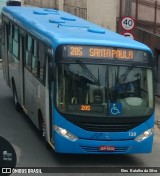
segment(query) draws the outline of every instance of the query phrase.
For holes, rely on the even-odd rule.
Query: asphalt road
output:
[[[53,150],[48,150],[45,145],[45,143],[32,123],[27,116],[22,113],[19,113],[15,111],[13,104],[11,91],[6,85],[3,78],[2,70],[0,68],[0,135],[9,141],[13,146],[17,154],[17,167],[123,167],[121,168],[128,167],[160,167],[160,130],[155,125],[155,135],[153,148],[153,152],[150,154],[126,155],[59,155],[55,154]],[[116,174],[113,173],[95,173],[97,174],[89,173],[60,173],[55,175],[67,175],[71,176],[72,175],[77,176],[75,175],[81,176],[85,175],[92,176],[106,175],[111,176]],[[158,174],[152,173],[147,174],[143,173],[137,175],[160,175]],[[156,117],[160,117],[158,105],[156,111],[157,112]],[[124,175],[124,173],[117,174],[116,175],[120,176]],[[20,174],[12,174],[15,175],[22,175]],[[134,176],[135,174],[129,174]],[[46,174],[48,175],[52,175],[54,174]]]

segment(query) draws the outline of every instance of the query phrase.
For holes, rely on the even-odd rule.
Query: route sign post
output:
[[[123,35],[126,37],[130,38],[134,40],[134,35],[130,32],[126,31],[128,32],[124,32]]]
[[[122,35],[124,35],[126,37],[130,38],[134,40],[135,37],[134,36],[131,32],[131,30],[133,30],[135,26],[135,21],[132,17],[126,16],[122,18],[120,22],[122,29],[124,30]]]
[[[128,31],[132,30],[135,26],[135,22],[134,19],[128,16],[124,16],[126,17],[123,17],[121,21],[121,25],[124,30]]]

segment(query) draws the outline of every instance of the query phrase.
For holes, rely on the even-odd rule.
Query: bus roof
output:
[[[61,44],[76,44],[91,45],[95,45],[115,47],[129,48],[143,50],[151,51],[147,46],[143,44],[118,34],[107,29],[101,27],[85,20],[65,12],[52,9],[47,9],[36,7],[26,7],[24,6],[20,7],[16,7],[12,6],[12,7],[6,6],[8,7],[4,7],[2,13],[6,15],[16,23],[18,24],[34,35],[35,35],[52,46],[54,48]]]

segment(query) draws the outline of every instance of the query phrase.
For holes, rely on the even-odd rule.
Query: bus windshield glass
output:
[[[77,63],[61,63],[57,64],[58,66],[56,79],[57,83],[56,100],[56,104],[58,109],[61,113],[68,114],[84,116],[109,117],[115,116],[120,117],[137,117],[148,116],[152,115],[153,111],[154,104],[153,89],[153,81],[152,70],[148,68],[143,68],[132,66],[103,65],[85,64],[80,61],[75,62]]]

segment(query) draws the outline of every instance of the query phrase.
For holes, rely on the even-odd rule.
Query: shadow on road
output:
[[[99,165],[104,166],[110,167],[112,166],[116,167],[115,166],[119,167],[117,166],[143,166],[143,161],[139,160],[138,159],[135,155],[99,155],[76,155],[62,154],[58,154],[52,151],[54,159],[59,163],[59,165],[63,166],[67,164],[67,165],[82,166],[88,166],[95,167]]]

